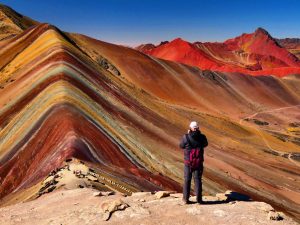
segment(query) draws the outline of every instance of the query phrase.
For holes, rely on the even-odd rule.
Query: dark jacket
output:
[[[189,160],[189,151],[193,148],[199,147],[202,148],[202,153],[204,154],[204,148],[208,145],[207,137],[198,130],[196,131],[192,131],[187,134],[189,137],[189,143],[186,136],[186,133],[182,138],[180,144],[179,143],[180,148],[184,149],[184,160]],[[204,155],[203,155],[202,154],[202,159],[204,159]]]

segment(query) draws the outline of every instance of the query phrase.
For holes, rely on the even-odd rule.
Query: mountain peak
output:
[[[0,40],[4,39],[10,36],[13,36],[20,33],[30,27],[39,23],[35,21],[30,18],[27,17],[22,15],[6,5],[0,4],[0,22],[1,20],[0,29]]]
[[[177,37],[179,38],[176,38],[173,40],[167,43],[169,44],[179,46],[188,46],[192,45],[187,41],[183,40],[184,39]]]
[[[269,33],[268,31],[263,28],[259,27],[258,27],[253,34],[255,38],[256,37],[267,36],[269,38],[274,39]]]
[[[155,48],[155,45],[151,43],[146,43],[148,44],[142,44],[134,48],[140,51],[147,51],[151,50]]]
[[[1,4],[0,5],[0,11],[4,13],[12,14],[16,14],[17,16],[21,17],[23,16],[8,6]]]
[[[199,42],[191,43],[180,38],[176,38],[169,43],[164,45],[163,48],[155,47],[155,51],[147,52],[143,52],[157,57],[200,67],[202,69],[212,69],[218,71],[240,72],[254,75],[267,74],[271,73],[278,76],[282,76],[294,73],[298,73],[300,66],[300,62],[298,58],[286,49],[279,45],[276,39],[274,39],[263,27],[259,27],[252,33],[245,33],[235,38],[229,39],[222,43],[217,43],[207,42],[203,44]],[[247,57],[248,61],[244,61],[245,57]],[[231,61],[239,62],[237,63],[231,63]],[[294,68],[292,71],[289,67]],[[297,45],[294,49],[298,49]],[[280,68],[286,68],[284,70]]]
[[[258,34],[259,33],[263,34],[270,35],[268,32],[268,31],[261,27],[259,27],[254,31],[256,32],[253,32]]]
[[[159,45],[158,46],[164,45],[169,43],[169,41],[161,41]]]
[[[179,37],[174,39],[170,42],[188,42],[184,40],[183,39]]]

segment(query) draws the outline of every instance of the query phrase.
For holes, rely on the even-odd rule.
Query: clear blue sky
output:
[[[223,41],[241,34],[253,32],[258,27],[262,27],[269,31],[272,36],[280,38],[287,37],[300,37],[300,0],[196,0],[104,0],[10,0],[0,0],[1,3],[9,6],[21,13],[41,22],[47,22],[55,25],[65,31],[81,33],[102,40],[114,43],[127,44],[133,46],[143,43],[158,43],[164,40],[170,40],[179,37],[189,41]]]

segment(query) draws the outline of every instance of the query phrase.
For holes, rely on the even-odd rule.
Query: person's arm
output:
[[[208,146],[208,142],[206,137],[203,133],[201,136],[201,144],[203,148]]]
[[[186,136],[187,135],[184,135],[181,140],[180,144],[179,145],[180,148],[184,149],[185,148],[187,143]]]

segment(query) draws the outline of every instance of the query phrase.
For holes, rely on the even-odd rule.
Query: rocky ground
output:
[[[199,205],[195,203],[186,205],[182,204],[182,193],[160,192],[153,193],[147,192],[137,192],[130,196],[126,196],[123,194],[111,192],[102,192],[89,188],[78,188],[70,190],[62,189],[47,193],[34,200],[0,208],[0,224],[13,224],[15,225],[38,224],[60,225],[71,224],[141,224],[145,225],[149,224],[204,224],[208,225],[219,224],[281,224],[298,224],[287,216],[280,212],[276,212],[271,206],[263,202],[245,201],[234,200],[236,196],[230,192],[204,197],[205,204]],[[195,200],[193,196],[190,200]]]

